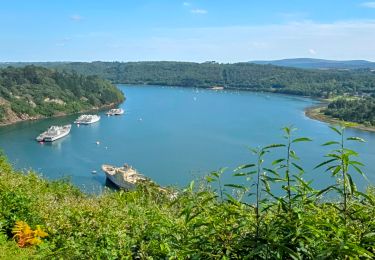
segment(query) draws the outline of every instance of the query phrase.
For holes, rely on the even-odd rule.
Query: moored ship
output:
[[[82,115],[78,117],[74,122],[76,124],[91,124],[99,121],[100,120],[100,116],[96,115]]]
[[[68,125],[60,126],[50,126],[47,131],[44,132],[39,135],[36,139],[38,142],[52,142],[66,136],[70,133],[71,127],[71,126],[69,123]]]
[[[127,190],[131,190],[135,189],[136,185],[142,182],[149,181],[146,177],[139,173],[134,169],[130,166],[126,164],[124,166],[120,167],[116,167],[109,165],[104,164],[103,166],[102,164],[102,169],[105,173],[107,178],[119,188],[123,188]]]
[[[155,183],[150,179],[141,174],[136,170],[132,167],[125,163],[122,167],[116,167],[109,165],[103,164],[102,169],[105,173],[107,178],[114,184],[118,187],[127,190],[134,190],[138,184],[144,183],[149,184],[155,187],[158,191],[167,195],[170,199],[174,199],[177,197],[177,193],[170,190],[166,188],[162,187]]]
[[[121,115],[124,114],[124,110],[121,108],[117,108],[119,109],[113,109],[109,110],[106,114],[109,116],[117,115]]]

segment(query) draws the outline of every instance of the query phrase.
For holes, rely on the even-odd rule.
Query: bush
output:
[[[107,190],[99,196],[84,194],[66,181],[46,181],[32,173],[25,174],[14,171],[2,155],[0,159],[0,194],[1,216],[0,257],[11,258],[15,256],[24,257],[87,259],[120,259],[170,258],[175,259],[322,259],[373,259],[375,252],[375,189],[371,188],[365,193],[356,190],[351,180],[352,174],[359,173],[361,164],[353,159],[357,155],[348,149],[333,148],[338,155],[329,154],[334,160],[326,161],[317,166],[328,168],[338,184],[319,191],[312,188],[303,178],[304,171],[298,164],[298,159],[294,147],[296,142],[309,142],[308,138],[294,137],[293,129],[285,128],[286,138],[284,143],[275,144],[254,150],[254,161],[240,166],[232,173],[238,178],[245,178],[243,184],[222,184],[221,176],[228,173],[223,169],[209,174],[204,181],[192,182],[185,190],[180,190],[175,199],[161,193],[153,186],[143,185],[131,192]],[[8,231],[18,219],[25,221],[34,227],[39,224],[49,234],[39,246],[19,250]],[[274,149],[285,149],[285,157],[268,163],[268,154]],[[344,130],[334,128],[339,138],[348,141],[362,141],[357,138],[344,138]],[[337,191],[335,201],[328,201],[322,196],[329,191]],[[282,185],[284,194],[277,195],[272,192],[277,183]],[[324,144],[341,146],[339,140]]]

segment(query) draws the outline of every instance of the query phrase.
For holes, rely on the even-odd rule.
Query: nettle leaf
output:
[[[332,130],[341,136],[342,134],[342,129],[341,131],[337,129],[337,128],[333,126],[329,126]]]
[[[357,172],[363,176],[365,176],[365,175],[361,169],[355,165],[351,165]],[[350,162],[349,163],[350,165]]]
[[[356,161],[350,161],[349,164],[354,165],[364,166],[364,164],[360,162]]]
[[[297,164],[292,162],[292,165],[296,168],[302,172],[304,172],[304,169],[300,166]]]
[[[243,164],[245,165],[241,165],[237,167],[234,171],[240,170],[243,169],[250,168],[256,166],[255,164]]]
[[[293,143],[302,142],[309,142],[313,140],[311,139],[306,137],[302,137],[300,138],[295,139],[291,142]]]
[[[295,151],[294,150],[290,150],[290,155],[293,159],[298,160],[299,160],[299,157],[297,156]]]
[[[275,165],[280,163],[286,160],[283,158],[279,158],[281,159],[278,159],[272,162],[272,165]]]
[[[338,160],[335,158],[333,159],[331,159],[323,162],[319,164],[315,167],[313,168],[315,169],[319,168],[332,162]]]
[[[341,165],[339,165],[337,166],[336,167],[332,172],[333,177],[334,176],[338,173],[339,173],[342,168]]]
[[[263,148],[263,150],[275,148],[281,147],[285,147],[285,144],[273,144],[269,145]]]
[[[338,145],[340,145],[340,143],[336,141],[329,141],[321,145],[323,146]]]
[[[358,137],[350,137],[345,140],[353,141],[364,142],[366,141],[362,138]]]
[[[279,176],[279,174],[274,170],[268,168],[264,168],[262,169],[277,176]]]
[[[226,184],[223,186],[237,189],[247,190],[246,189],[244,186],[236,184]]]

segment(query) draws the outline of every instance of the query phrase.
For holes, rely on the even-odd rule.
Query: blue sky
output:
[[[375,1],[341,0],[201,0],[187,1],[165,0],[0,0],[0,61],[128,61],[161,60],[195,61],[200,62],[211,60],[222,62],[234,62],[265,59],[275,59],[299,57],[307,57],[333,59],[365,59],[375,61]]]

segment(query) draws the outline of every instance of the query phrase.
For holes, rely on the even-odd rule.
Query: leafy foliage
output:
[[[342,98],[336,100],[330,103],[327,108],[324,112],[326,115],[346,121],[354,122],[362,124],[369,126],[375,126],[375,98],[368,97],[366,98],[358,98],[354,99]]]
[[[333,128],[340,140],[328,141],[325,145],[336,146],[319,168],[325,166],[334,178],[341,176],[334,188],[328,187],[319,191],[314,189],[309,182],[303,180],[304,170],[298,164],[297,147],[311,140],[304,137],[296,137],[293,128],[287,126],[284,130],[285,138],[283,143],[252,149],[255,159],[238,167],[232,174],[240,181],[235,184],[224,184],[221,177],[229,171],[223,169],[213,172],[203,181],[192,181],[189,186],[179,192],[176,198],[165,195],[152,186],[143,185],[131,192],[109,190],[98,196],[84,194],[66,181],[47,181],[32,173],[23,174],[14,171],[4,157],[0,155],[0,231],[0,256],[11,259],[15,253],[25,258],[66,258],[79,259],[83,258],[128,259],[244,259],[373,259],[375,254],[375,190],[372,186],[364,194],[354,189],[350,175],[355,172],[360,173],[361,164],[354,160],[357,154],[346,147],[347,142],[363,141],[355,137],[346,137],[343,129]],[[19,250],[9,231],[19,219],[33,226],[42,225],[48,234],[43,243],[35,247]],[[284,149],[286,153],[282,159],[270,160],[273,149]],[[340,201],[323,197],[330,190],[338,192]],[[344,187],[343,178],[347,180]],[[277,191],[281,186],[282,192]]]
[[[298,95],[324,97],[328,97],[346,93],[354,94],[359,93],[375,93],[375,72],[368,69],[350,70],[336,70],[332,69],[328,70],[287,68],[270,65],[260,65],[249,63],[221,64],[213,62],[196,63],[188,62],[164,62],[96,62],[86,63],[82,62],[60,63],[35,63],[38,65],[56,69],[62,71],[73,71],[87,75],[96,75],[109,80],[115,83],[161,85],[177,86],[200,87],[208,87],[220,85],[229,88],[247,89],[258,91],[268,91]],[[28,63],[15,63],[14,66],[24,66]]]
[[[32,228],[25,222],[23,221],[16,221],[15,227],[13,228],[12,232],[14,235],[14,237],[17,242],[18,246],[22,248],[24,247],[38,245],[42,243],[42,238],[44,238],[48,236],[48,234],[42,230],[42,228],[38,225],[37,225],[35,230],[30,229]]]
[[[121,102],[124,98],[122,93],[114,86],[107,81],[103,80],[96,76],[84,76],[73,73],[59,72],[40,67],[30,66],[20,68],[9,67],[0,70],[0,120],[5,120],[7,116],[7,107],[20,116],[24,115],[33,116],[51,116],[64,113],[64,114],[77,112],[94,108],[98,108],[102,106]]]

